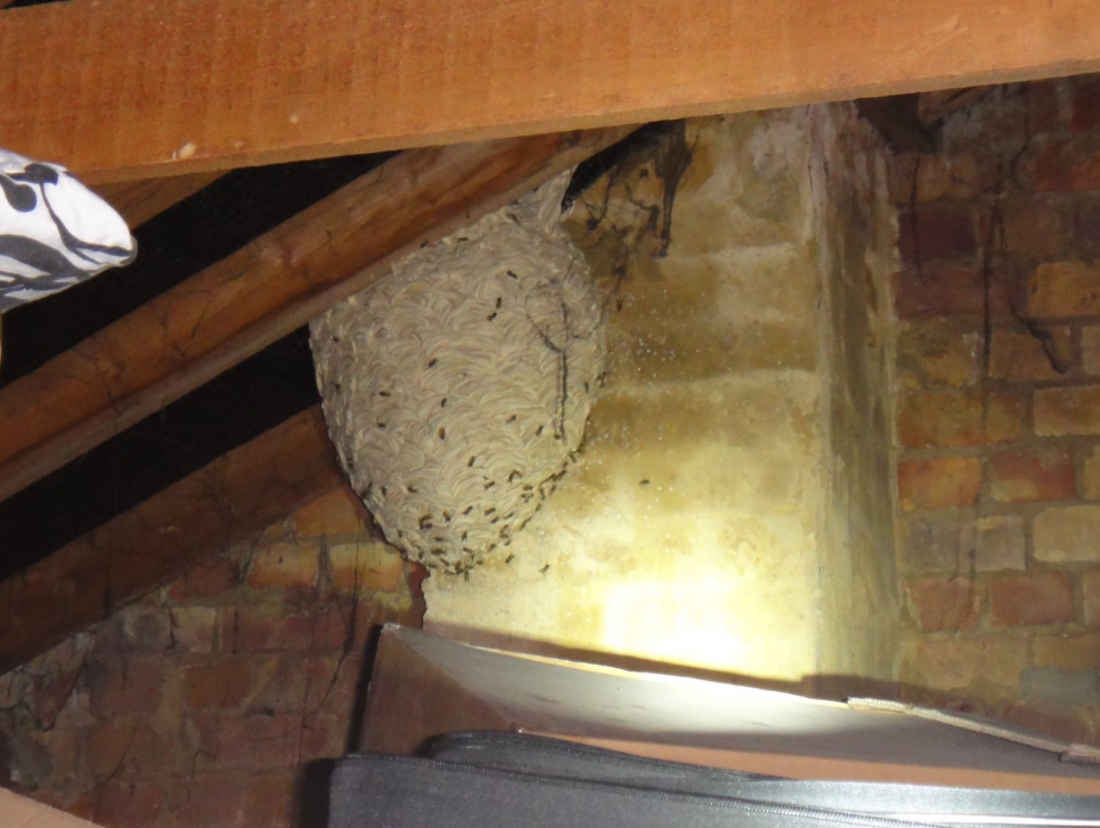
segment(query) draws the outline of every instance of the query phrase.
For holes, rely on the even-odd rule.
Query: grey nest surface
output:
[[[311,325],[312,344],[327,425],[349,479],[391,542],[413,560],[451,572],[464,572],[510,541],[552,491],[578,447],[603,367],[604,349],[602,304],[584,259],[560,226],[560,203],[569,175],[564,175],[474,225],[399,262],[389,276],[326,313]]]

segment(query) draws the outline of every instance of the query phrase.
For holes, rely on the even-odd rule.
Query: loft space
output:
[[[1079,741],[1097,740],[1100,561],[1090,541],[1100,505],[1095,385],[1100,363],[1095,304],[1100,88],[1093,71],[1096,16],[1081,7],[978,14],[974,10],[791,7],[802,31],[846,33],[792,41],[788,24],[735,25],[680,5],[620,26],[576,9],[572,31],[550,26],[546,4],[476,30],[460,24],[467,7],[385,9],[386,24],[406,33],[400,45],[376,43],[371,13],[325,4],[347,24],[322,39],[316,9],[231,7],[210,1],[123,23],[117,7],[62,3],[2,11],[0,62],[9,61],[5,142],[74,167],[130,220],[142,251],[136,264],[5,315],[0,384],[0,531],[6,542],[0,594],[0,782],[105,824],[291,824],[305,764],[347,749],[373,627],[387,619],[488,644],[711,675],[830,698],[863,692],[984,713]],[[384,277],[401,255],[445,237],[575,166],[561,220],[589,264],[606,313],[607,371],[574,462],[525,530],[464,575],[428,570],[402,559],[349,486],[325,431],[305,326],[331,305]],[[104,79],[94,86],[52,73],[30,43],[47,30]],[[486,59],[431,74],[419,40],[435,25]],[[219,26],[206,41],[166,36],[217,6]],[[674,33],[678,48],[655,51],[606,35],[629,28],[637,45]],[[132,53],[110,48],[112,26],[134,34]],[[582,48],[587,72],[551,56]],[[297,55],[284,55],[286,30],[304,32]],[[201,811],[208,784],[225,813]],[[848,44],[861,31],[870,47],[854,57]],[[534,45],[507,27],[547,33]],[[369,60],[392,67],[384,85]]]

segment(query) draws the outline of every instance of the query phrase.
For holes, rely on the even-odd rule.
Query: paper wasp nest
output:
[[[569,179],[566,174],[467,229],[404,259],[382,281],[329,311],[311,326],[313,352],[329,431],[354,489],[361,495],[391,543],[427,566],[462,573],[519,531],[553,489],[580,442],[603,362],[602,308],[585,260],[559,225],[559,204]]]

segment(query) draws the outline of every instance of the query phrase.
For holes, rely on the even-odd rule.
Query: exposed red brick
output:
[[[236,768],[249,769],[272,768],[290,768],[297,764],[302,718],[301,714],[278,714],[272,715],[202,712],[192,718],[198,734],[198,751],[196,762],[202,768]]]
[[[1028,199],[1015,199],[1007,202],[1003,209],[1005,247],[1009,253],[1035,259],[1048,259],[1058,257],[1063,251],[1062,213],[1057,205],[1048,200]]]
[[[1032,318],[1096,316],[1100,314],[1100,264],[1072,260],[1044,263],[1035,268],[1028,277],[1026,288],[1026,314]]]
[[[945,577],[935,578],[910,579],[905,585],[911,614],[922,632],[935,632],[970,628],[976,626],[980,613],[980,602],[978,593],[973,584],[966,578]]]
[[[75,778],[79,770],[79,762],[82,751],[82,735],[76,731],[68,729],[53,728],[36,734],[36,741],[45,749],[51,764],[51,771],[54,778]]]
[[[903,572],[912,574],[929,573],[955,573],[969,568],[974,546],[974,514],[949,512],[925,516],[901,515],[898,526],[899,562]]]
[[[170,611],[172,637],[177,649],[195,653],[208,653],[212,651],[217,617],[217,610],[211,607],[177,607]]]
[[[1040,449],[1022,449],[998,452],[992,455],[989,461],[990,483],[990,495],[999,502],[1022,502],[1071,500],[1076,496],[1075,473],[1073,459],[1067,449],[1056,447]]]
[[[1093,627],[1100,627],[1100,569],[1086,572],[1082,577],[1082,585],[1084,617],[1085,623]]]
[[[293,515],[288,515],[286,518],[270,525],[261,532],[257,540],[261,543],[293,542],[296,537],[296,529],[294,525]]]
[[[60,713],[76,690],[76,684],[79,673],[79,667],[64,671],[50,672],[35,678],[34,701],[36,719],[52,728]]]
[[[1075,140],[1054,142],[1042,149],[1031,165],[1032,188],[1037,192],[1079,192],[1100,189],[1100,151],[1089,142]]]
[[[1020,679],[1020,696],[1025,700],[1070,713],[1086,709],[1095,705],[1096,699],[1100,697],[1100,671],[1077,671],[1054,667],[1034,667],[1022,671]]]
[[[109,828],[159,828],[164,800],[163,792],[153,785],[135,781],[107,781],[100,787],[95,796],[94,821]]]
[[[308,701],[313,712],[335,716],[339,719],[349,720],[357,706],[364,669],[365,646],[361,646],[344,657],[335,657],[335,665],[326,668],[324,682],[312,679]]]
[[[91,707],[93,714],[99,718],[136,713],[147,714],[153,712],[159,704],[164,680],[163,671],[166,665],[162,660],[149,657],[143,658],[116,657],[107,663],[98,659],[89,662],[88,667]]]
[[[973,506],[976,502],[981,488],[981,467],[976,457],[943,457],[931,459],[900,462],[897,467],[899,504],[904,511],[927,510]]]
[[[297,790],[297,781],[294,773],[285,773],[277,775],[254,776],[249,776],[244,823],[245,828],[290,828],[294,817],[294,806]]]
[[[245,609],[223,609],[220,625],[220,636],[224,650],[231,653],[255,653],[289,651],[304,652],[329,652],[342,650],[347,634],[345,611],[340,605],[332,604],[314,612],[284,616]]]
[[[928,261],[919,267],[909,265],[894,275],[895,311],[900,319],[909,319],[939,316],[964,316],[979,317],[984,313],[985,299],[984,276],[978,267],[953,266]],[[991,284],[990,309],[993,316],[999,318],[1011,316],[1007,284],[998,278]]]
[[[362,541],[354,543],[339,544],[329,548],[329,571],[335,588],[341,592],[360,592],[364,591],[399,592],[403,585],[403,558],[395,548],[380,541]]]
[[[1042,339],[1030,333],[1017,330],[998,330],[993,332],[991,343],[990,374],[993,378],[1016,382],[1044,381],[1064,378],[1068,369],[1072,368],[1074,359],[1069,327],[1049,324],[1044,330],[1050,339]]]
[[[993,620],[996,624],[1007,626],[1022,626],[1072,623],[1075,615],[1072,577],[1065,573],[1057,572],[1033,573],[1009,577],[989,583],[989,593]]]
[[[87,761],[90,769],[97,779],[103,779],[111,775],[122,763],[133,738],[136,725],[131,719],[109,719],[97,723],[87,731],[86,740]]]
[[[167,593],[169,599],[174,602],[183,602],[216,596],[235,586],[239,581],[239,571],[236,563],[225,557],[216,557],[208,560],[192,568],[186,575],[172,583],[168,588]]]
[[[1036,636],[1033,641],[1033,663],[1039,667],[1054,667],[1070,670],[1100,670],[1100,632],[1048,635]]]
[[[1095,541],[1100,535],[1100,505],[1075,505],[1073,506],[1047,508],[1035,516],[1033,523],[1033,537],[1034,555],[1037,560],[1055,563],[1100,562],[1100,545]]]
[[[1072,111],[1071,127],[1076,131],[1090,131],[1100,129],[1100,84],[1095,77],[1075,79],[1073,86]]]
[[[1100,377],[1100,326],[1094,325],[1086,325],[1081,328],[1081,364],[1085,373],[1093,377]]]
[[[1094,260],[1100,257],[1100,199],[1086,199],[1075,199],[1074,210],[1074,241],[1078,254],[1087,260]]]
[[[236,776],[221,774],[201,774],[177,779],[166,793],[166,810],[173,815],[178,825],[188,828],[206,828],[238,825],[243,816],[248,787],[247,775]]]
[[[1052,711],[1048,709],[1041,709],[1034,704],[1022,702],[997,710],[998,718],[1036,733],[1044,734],[1050,738],[1063,740],[1070,743],[1076,742],[1089,743],[1088,729],[1082,721],[1064,711]]]
[[[980,393],[928,392],[905,394],[901,400],[898,418],[898,436],[902,446],[908,448],[939,447],[965,447],[1008,442],[1017,439],[1024,431],[1025,406],[1022,398],[1006,393],[990,393],[984,398]]]
[[[347,752],[349,739],[349,720],[321,714],[308,716],[303,724],[301,747],[301,756],[304,761],[322,758],[335,758],[343,755]]]
[[[916,178],[918,165],[923,165],[926,154],[920,153],[897,153],[891,157],[888,167],[888,197],[893,204],[901,206],[908,205],[912,202],[916,188]]]
[[[1034,417],[1036,434],[1043,436],[1081,435],[1100,434],[1100,385],[1037,389],[1034,398]]]
[[[984,572],[1011,569],[1024,569],[1026,564],[1025,553],[1024,520],[1020,515],[996,515],[983,517],[975,521],[974,567],[977,572]]]
[[[246,579],[247,585],[257,588],[267,588],[272,587],[311,590],[315,587],[319,565],[319,550],[316,546],[308,545],[276,544],[253,551]]]
[[[305,657],[299,654],[270,657],[257,661],[254,667],[254,690],[249,699],[248,711],[260,713],[278,713],[316,711],[328,700],[336,701],[332,694],[346,693],[354,694],[354,688],[339,682],[338,667],[345,676],[360,663],[358,658],[349,656],[343,665],[339,656]],[[349,696],[346,700],[346,713],[350,714],[352,701]]]
[[[360,534],[370,524],[370,516],[361,499],[348,486],[343,486],[317,498],[301,508],[294,515],[295,526],[300,537],[338,537]]]
[[[1026,639],[1004,636],[984,635],[982,636],[933,641],[921,640],[916,643],[915,657],[908,666],[904,680],[935,690],[956,690],[965,689],[978,679],[1007,688],[1016,687],[1020,673],[1027,662],[1027,643]]]
[[[406,567],[406,580],[412,599],[412,605],[406,618],[400,619],[400,623],[422,629],[427,608],[422,583],[430,577],[430,571],[420,563],[408,563]]]
[[[968,209],[956,207],[928,206],[904,212],[898,217],[899,236],[898,245],[902,261],[914,264],[937,260],[959,260],[972,259],[976,253],[976,248],[973,219]]]
[[[87,727],[94,719],[91,709],[91,697],[85,682],[83,686],[78,685],[58,714],[53,723],[54,727],[69,728],[80,728]]]
[[[890,197],[893,203],[903,208],[909,207],[914,199],[920,204],[942,199],[956,201],[973,199],[990,190],[996,184],[996,171],[993,165],[986,163],[973,152],[962,150],[952,155],[900,154],[891,159],[888,182]]]
[[[975,384],[980,379],[982,336],[978,321],[944,318],[909,321],[900,326],[897,342],[897,362],[900,379],[909,387],[922,387],[932,383],[957,387]]]
[[[95,816],[95,806],[96,792],[91,790],[75,794],[56,790],[46,790],[40,787],[33,792],[33,798],[37,801],[66,812],[71,815],[90,822]]]
[[[121,610],[115,620],[120,623],[128,651],[153,654],[167,650],[172,645],[171,624],[169,611],[162,608],[137,605]]]
[[[191,709],[230,708],[241,704],[247,697],[252,686],[252,671],[249,662],[238,659],[193,666],[185,668],[183,678],[185,705]]]
[[[1061,81],[1052,80],[1050,81],[1040,81],[1029,83],[1025,91],[1025,109],[1030,135],[1043,131],[1049,131],[1057,127],[1061,121],[1060,90]]]
[[[178,747],[173,740],[160,733],[148,724],[133,717],[118,717],[98,722],[88,729],[86,736],[86,750],[88,766],[97,779],[111,778],[122,779],[151,775],[171,769],[173,753]]]

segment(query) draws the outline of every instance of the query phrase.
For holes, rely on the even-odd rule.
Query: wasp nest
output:
[[[569,176],[563,176],[467,229],[397,263],[390,276],[331,310],[311,325],[312,345],[328,428],[348,476],[390,541],[415,561],[454,572],[466,571],[520,530],[554,487],[580,442],[603,362],[602,308],[585,261],[559,225],[559,204]]]

